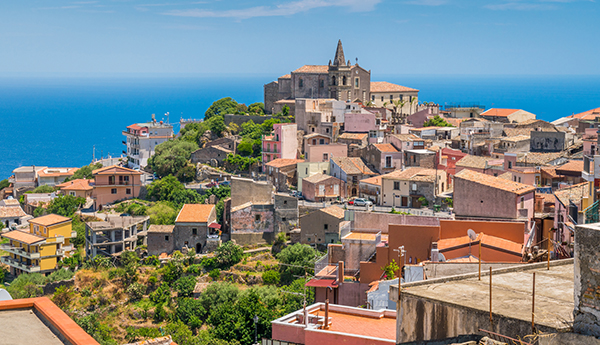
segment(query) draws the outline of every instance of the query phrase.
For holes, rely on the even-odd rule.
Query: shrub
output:
[[[183,272],[183,268],[181,263],[177,263],[173,261],[169,261],[162,269],[163,273],[163,279],[166,283],[170,284],[174,282],[182,276]]]
[[[393,259],[389,264],[382,268],[384,270],[385,274],[385,279],[389,280],[394,279],[397,274],[400,270],[400,268],[397,263]]]
[[[192,265],[191,265],[186,269],[186,273],[192,275],[197,276],[202,274],[202,265],[198,264],[194,264]]]
[[[42,288],[38,286],[46,283],[46,278],[41,274],[37,273],[33,273],[27,274],[23,273],[16,278],[7,288],[7,290],[14,299],[25,298],[38,297],[43,294]]]
[[[243,256],[243,251],[242,247],[230,241],[219,246],[215,252],[215,258],[220,268],[227,269],[232,266],[238,263],[242,260]]]
[[[55,291],[52,299],[55,304],[62,309],[66,307],[70,302],[73,296],[73,292],[72,292],[64,286],[59,286]]]
[[[421,197],[417,200],[420,202],[422,207],[426,207],[429,205],[429,201],[424,197]]]
[[[132,301],[140,300],[143,296],[146,290],[145,286],[139,283],[133,283],[128,286],[126,291]]]
[[[153,266],[158,266],[160,265],[160,261],[156,255],[151,255],[153,256],[148,256],[148,257],[143,260],[144,265]]]
[[[179,278],[174,284],[175,289],[178,293],[178,297],[191,297],[193,293],[196,283],[196,278],[193,276],[186,276]]]
[[[278,285],[280,282],[280,273],[277,271],[273,270],[269,270],[269,271],[264,272],[262,276],[263,282],[268,285]]]
[[[72,279],[75,273],[71,271],[66,269],[60,269],[55,271],[45,278],[48,283],[62,281]]]
[[[216,281],[220,276],[220,271],[217,267],[209,272],[209,276],[214,280]]]
[[[169,286],[165,283],[164,282],[161,286],[149,295],[149,299],[155,304],[158,305],[163,303],[169,300],[171,295],[170,294],[170,290]]]

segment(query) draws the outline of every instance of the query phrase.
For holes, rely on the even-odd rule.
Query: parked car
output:
[[[354,205],[354,199],[348,201],[348,205]]]
[[[230,186],[230,181],[223,181],[218,184],[221,186]]]
[[[354,201],[353,205],[358,206],[371,206],[373,205],[372,201],[362,198],[356,198],[358,199],[354,199]]]
[[[206,188],[210,188],[218,186],[219,185],[215,182],[213,181],[211,182],[206,184]]]

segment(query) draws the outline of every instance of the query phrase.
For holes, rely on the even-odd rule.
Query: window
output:
[[[255,215],[255,221],[261,221],[261,216],[262,215],[259,214]]]
[[[328,224],[324,224],[324,230],[328,230]]]
[[[332,78],[332,85],[334,85],[335,87],[336,83],[336,78],[334,75]]]
[[[69,195],[74,196],[75,196],[75,192],[74,191],[70,191],[69,194]]]
[[[516,182],[516,176],[513,176],[513,181]]]
[[[320,80],[320,84],[319,84],[322,89],[324,86],[324,81],[322,80]]]
[[[129,176],[123,176],[123,181],[128,182],[129,182]]]
[[[343,76],[342,81],[342,85],[346,85],[347,79],[346,81],[346,76]]]
[[[302,88],[303,86],[303,80],[301,77],[299,80],[299,87]]]
[[[284,202],[284,205],[287,205],[287,200],[284,200],[283,204]]]
[[[329,133],[329,128],[326,128],[326,133]]]
[[[400,190],[400,182],[396,181],[394,183],[394,190]]]
[[[115,176],[109,176],[109,180],[108,182],[110,185],[115,184]]]
[[[117,194],[117,190],[118,189],[115,188],[111,189],[111,194]]]
[[[167,235],[165,235],[165,241],[169,241],[169,236]]]
[[[392,166],[392,157],[390,156],[386,156],[385,159],[385,164],[386,168],[391,168]]]
[[[414,183],[412,185],[412,190],[415,191],[417,190],[417,185],[418,184]]]
[[[360,85],[359,81],[359,78],[357,77],[355,77],[355,81],[354,84],[355,88],[359,88],[359,83]]]
[[[312,141],[312,145],[316,145],[316,139],[313,139]]]
[[[306,167],[305,170],[305,175],[308,175],[308,167]]]
[[[307,242],[311,242],[311,238],[309,237],[307,237]]]
[[[512,163],[510,160],[508,163],[508,168],[511,169],[512,167]]]
[[[521,177],[519,177],[518,180],[519,183],[521,183]]]
[[[444,182],[442,182],[441,186],[441,190],[443,193],[444,189]]]
[[[403,96],[401,93],[399,96],[399,100],[402,101],[403,100]]]
[[[286,221],[286,217],[282,217],[282,221],[285,222]]]
[[[521,197],[520,200],[520,208],[523,209],[524,207],[524,197]]]
[[[319,142],[320,145],[323,145],[324,143],[324,139],[320,139]]]
[[[393,99],[393,95],[390,95],[389,97],[390,101],[393,101],[394,97]]]
[[[126,189],[126,194],[129,195],[131,194],[131,189],[129,188]]]
[[[381,96],[381,100],[383,103],[384,99],[384,96]]]
[[[325,153],[323,155],[323,160],[324,162],[328,161],[328,155],[329,154]]]
[[[375,99],[375,95],[372,95],[372,100],[374,103]]]
[[[192,235],[197,235],[197,228],[192,228]]]

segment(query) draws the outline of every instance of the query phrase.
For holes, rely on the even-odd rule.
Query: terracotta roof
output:
[[[530,137],[530,134],[532,130],[531,128],[504,128],[503,130],[505,135],[508,137],[520,136],[522,135]]]
[[[74,190],[72,191],[81,190],[93,190],[93,188],[90,184],[90,182],[94,183],[94,180],[86,179],[75,179],[77,180],[73,180],[57,185],[61,190]]]
[[[31,219],[27,222],[45,226],[49,226],[60,223],[68,221],[71,221],[71,218],[62,216],[57,214],[50,214],[42,216],[32,219]]]
[[[115,165],[107,167],[105,167],[95,170],[91,173],[94,175],[103,175],[122,174],[130,174],[141,175],[142,173],[138,171],[131,169]]]
[[[174,229],[174,225],[158,225],[152,224],[148,229],[148,233],[172,233]]]
[[[328,73],[329,67],[326,65],[305,65],[293,71],[293,73]]]
[[[343,170],[347,174],[351,175],[355,174],[378,175],[368,167],[360,157],[334,157],[330,159]]]
[[[584,162],[580,160],[571,160],[566,163],[560,166],[556,167],[555,171],[567,171],[578,172],[582,172],[584,167]]]
[[[455,127],[459,127],[461,122],[462,122],[466,119],[461,118],[457,118],[443,117],[444,120],[449,123]]]
[[[177,223],[181,222],[186,223],[207,223],[210,215],[215,206],[211,204],[185,204],[179,213],[175,222]]]
[[[30,233],[25,231],[19,230],[14,230],[2,234],[2,238],[3,237],[19,242],[28,244],[32,244],[43,241],[47,238],[41,236]]]
[[[410,167],[403,170],[397,170],[387,174],[381,176],[382,179],[402,180],[415,181],[422,181],[433,182],[435,181],[436,171],[435,169],[422,168],[418,167]]]
[[[515,136],[505,137],[501,138],[501,141],[510,142],[528,141],[530,140],[530,136],[528,135],[519,135]]]
[[[396,318],[384,316],[382,317],[372,317],[364,315],[349,314],[342,312],[337,312],[330,309],[329,316],[332,320],[328,331],[330,332],[353,335],[363,336],[382,339],[385,339],[396,342]],[[324,310],[320,310],[311,313],[312,315],[319,314],[319,316],[324,316]],[[366,340],[361,343],[374,343],[376,341],[366,341]],[[357,344],[362,342],[360,340],[356,340]]]
[[[373,144],[373,146],[382,152],[398,152],[398,150],[391,144]]]
[[[464,236],[455,238],[443,239],[438,240],[438,249],[443,252],[452,248],[467,245],[471,242],[471,245],[477,245],[481,240],[482,246],[490,246],[511,252],[515,255],[521,255],[522,248],[522,244],[494,236],[484,234],[480,232],[475,240],[471,240],[468,236]]]
[[[9,218],[22,217],[27,215],[21,208],[20,206],[0,206],[0,218]]]
[[[424,140],[420,138],[414,134],[410,133],[412,134],[394,134],[390,135],[404,142],[405,141],[422,141]]]
[[[593,120],[597,117],[600,117],[600,108],[596,108],[581,113],[575,114],[567,117],[570,118],[576,118],[586,120]]]
[[[280,168],[285,166],[296,165],[297,163],[301,163],[305,161],[302,159],[287,159],[279,158],[266,163],[266,166],[274,167],[276,168]]]
[[[332,178],[337,180],[340,181],[338,179],[332,176],[320,173],[318,173],[316,174],[311,176],[303,179],[305,181],[312,183],[316,183],[327,180]]]
[[[589,195],[589,185],[587,181],[582,183],[560,189],[554,192],[554,194],[560,201],[564,206],[567,206],[571,203],[568,201],[573,201],[575,204],[579,204],[583,196]]]
[[[291,74],[286,74],[281,76],[277,79],[289,79],[291,78]]]
[[[304,136],[304,138],[309,139],[315,137],[321,137],[329,139],[331,139],[332,138],[328,136],[320,133],[312,133]]]
[[[460,159],[456,164],[457,167],[475,168],[480,169],[484,169],[488,166],[487,165],[488,160],[492,160],[492,158],[490,157],[477,156],[473,155],[468,155],[467,153],[467,155]]]
[[[511,109],[495,108],[491,108],[481,113],[480,117],[481,116],[485,116],[502,117],[507,117],[518,111],[520,111],[520,109]]]
[[[5,199],[1,201],[3,202],[5,206],[19,206],[20,204],[18,200],[16,199]]]
[[[38,176],[45,177],[50,177],[67,176],[71,176],[80,168],[46,168],[38,172]],[[59,171],[61,170],[67,170],[65,171]]]
[[[359,181],[359,183],[363,183],[380,186],[380,187],[382,186],[382,182],[381,175],[380,176],[376,176],[365,179]]]
[[[381,92],[418,92],[419,90],[399,85],[387,82],[371,82],[370,85],[370,91],[371,93],[376,92],[374,93]]]
[[[346,139],[359,140],[363,140],[369,134],[365,133],[351,133],[345,132],[338,137],[338,139]]]
[[[343,209],[337,206],[333,205],[326,208],[320,209],[320,211],[324,212],[337,218],[344,218],[344,213],[345,213]]]
[[[552,166],[548,166],[550,167],[541,167],[540,170],[544,173],[550,176],[550,178],[557,178],[560,176],[556,171],[556,167]]]
[[[535,191],[536,187],[532,186],[484,174],[474,171],[468,169],[464,169],[454,176],[458,178],[490,187],[521,195]]]
[[[549,153],[527,152],[528,153],[521,154],[517,156],[517,163],[529,163],[539,165],[545,165],[559,158],[564,156],[564,152]]]
[[[373,233],[355,232],[350,232],[349,234],[344,237],[343,238],[343,239],[356,240],[375,241],[377,238],[377,233]]]

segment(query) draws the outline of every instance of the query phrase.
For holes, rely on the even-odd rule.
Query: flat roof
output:
[[[546,267],[546,263],[536,264],[522,264],[518,266],[504,269],[499,269],[492,275],[492,310],[494,314],[500,315],[510,318],[531,322],[532,276],[536,271],[535,308],[535,320],[536,324],[559,329],[565,329],[569,323],[573,323],[574,295],[574,268],[573,259],[552,261],[549,271]],[[480,282],[476,273],[405,284],[402,285],[402,293],[430,300],[474,309],[489,312],[489,271],[483,272]],[[389,291],[393,296],[393,289],[397,295],[397,284]]]
[[[2,324],[2,337],[1,344],[16,344],[39,345],[62,345],[64,344],[39,318],[32,309],[22,309],[20,310],[12,310],[0,311],[0,324]]]

